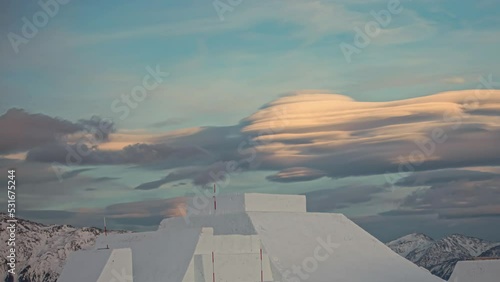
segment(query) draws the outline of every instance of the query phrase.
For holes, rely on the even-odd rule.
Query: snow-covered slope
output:
[[[67,225],[51,225],[49,226],[18,218],[16,234],[16,253],[18,262],[16,266],[16,272],[19,276],[17,281],[24,282],[54,282],[57,278],[62,270],[63,265],[68,255],[76,250],[87,249],[93,246],[97,236],[104,232],[100,229],[96,228],[77,228]],[[6,223],[7,217],[5,213],[0,213],[0,240],[5,243],[8,238],[8,232],[5,231],[8,224]],[[2,256],[2,263],[0,269],[0,276],[3,281],[8,281],[6,259]],[[0,253],[7,254],[7,244],[1,244],[0,249]]]
[[[415,261],[421,258],[421,257],[430,246],[436,242],[430,237],[424,234],[418,233],[413,233],[415,234],[410,234],[402,237],[391,242],[386,245],[400,255],[406,258],[412,258],[411,261]]]
[[[484,252],[480,255],[480,257],[489,258],[500,258],[500,245],[495,247],[494,247]]]
[[[480,256],[493,256],[495,248],[500,243],[494,243],[480,239],[456,234],[448,236],[436,241],[429,237],[423,234],[411,234],[395,240],[387,244],[392,250],[418,265],[429,270],[434,274],[445,279],[449,278],[457,261],[468,260]]]
[[[286,270],[293,270],[295,266],[306,264],[320,245],[321,241],[331,243],[331,256],[326,260],[318,262],[319,267],[305,277],[301,281],[366,281],[375,282],[404,281],[409,282],[442,281],[423,268],[419,268],[395,254],[382,243],[341,214],[313,213],[297,213],[288,215],[284,213],[272,213],[253,212],[248,213],[257,232],[263,241],[263,245],[270,255],[278,257],[273,262],[280,268]],[[297,280],[292,279],[288,281],[299,281],[297,276]]]

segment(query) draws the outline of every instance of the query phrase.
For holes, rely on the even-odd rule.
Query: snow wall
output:
[[[243,194],[219,196],[216,204],[210,200],[185,217],[168,218],[162,221],[157,231],[127,234],[121,234],[98,238],[95,250],[75,253],[75,258],[68,261],[59,282],[97,281],[102,273],[109,273],[106,267],[111,255],[110,250],[97,250],[97,248],[108,245],[110,249],[130,249],[131,255],[133,279],[123,281],[158,282],[207,282],[211,281],[242,282],[274,281],[355,282],[365,281],[376,282],[441,282],[444,281],[400,256],[341,214],[319,213],[307,213],[305,196],[285,195]],[[81,274],[89,273],[86,280],[74,280]]]

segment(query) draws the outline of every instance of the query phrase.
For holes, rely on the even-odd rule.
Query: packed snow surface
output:
[[[454,282],[498,282],[500,279],[500,260],[477,260],[473,261],[461,261],[457,263],[453,272],[449,280],[447,281]]]
[[[93,260],[96,253],[102,252],[94,259],[104,261],[100,256],[109,257],[104,264],[110,264],[110,255],[108,250],[98,250],[98,247],[107,246],[111,249],[131,249],[132,264],[129,269],[114,269],[114,273],[133,273],[133,281],[148,282],[209,282],[215,277],[215,281],[242,282],[250,282],[259,281],[261,268],[266,281],[304,281],[327,282],[335,281],[344,282],[364,281],[377,282],[442,282],[442,280],[400,256],[341,214],[307,213],[304,196],[288,196],[246,194],[246,195],[222,197],[218,202],[219,208],[191,215],[187,218],[170,218],[163,220],[158,231],[132,234],[122,234],[105,237],[101,236],[97,241],[95,250],[75,253],[66,266],[63,279],[59,282],[75,282],[73,278],[90,272],[87,281],[97,281],[93,272],[99,273],[110,267],[79,263],[82,269],[78,270],[71,264],[82,261]],[[290,209],[288,203],[297,205]],[[248,207],[240,207],[249,203]],[[66,275],[66,268],[70,269]]]

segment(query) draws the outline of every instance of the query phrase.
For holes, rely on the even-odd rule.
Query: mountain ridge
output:
[[[485,240],[459,234],[452,234],[436,240],[422,233],[412,233],[399,238],[385,244],[394,251],[404,257],[416,264],[429,270],[433,274],[446,280],[450,277],[457,262],[463,260],[468,260],[480,258],[496,258],[500,253],[500,243]]]
[[[93,246],[97,237],[105,232],[102,229],[94,227],[85,227],[79,228],[68,225],[47,225],[24,219],[17,218],[16,231],[16,275],[19,282],[55,282],[62,270],[65,261],[68,255],[73,252],[82,249],[86,249]],[[8,232],[4,232],[9,224],[6,219],[11,219],[6,213],[0,213],[0,238],[2,242],[7,242],[9,236]],[[1,281],[16,281],[8,275],[7,260],[4,256],[1,260],[0,273]],[[5,243],[0,248],[1,253],[7,254],[10,247]],[[126,231],[109,231],[109,233],[123,233]]]
[[[68,225],[47,225],[28,220],[17,218],[16,235],[17,263],[16,268],[19,282],[55,282],[62,270],[66,259],[69,254],[78,250],[92,248],[98,236],[104,233],[102,229],[94,227],[85,227],[79,228]],[[461,260],[467,260],[479,258],[500,258],[500,243],[488,241],[473,237],[457,234],[449,235],[437,240],[423,233],[413,233],[401,237],[385,244],[395,252],[416,264],[427,269],[435,275],[447,280],[451,274],[456,263]],[[7,261],[3,257],[0,269],[0,281],[11,282],[16,281],[7,276]],[[6,220],[10,218],[4,213],[0,213],[0,231],[6,230],[8,224]],[[0,239],[5,242],[8,240],[8,232],[0,232]],[[1,244],[0,251],[7,253],[8,244]],[[129,231],[109,231],[109,233],[125,233]]]

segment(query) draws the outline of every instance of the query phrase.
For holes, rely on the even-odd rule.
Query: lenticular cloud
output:
[[[359,102],[345,96],[330,94],[301,94],[282,97],[268,104],[242,122],[242,132],[254,137],[258,155],[262,160],[262,168],[285,170],[269,178],[274,181],[290,181],[290,174],[285,169],[296,167],[302,167],[299,180],[307,179],[308,170],[312,180],[323,173],[328,176],[337,177],[397,172],[400,164],[410,165],[416,170],[422,170],[479,165],[500,165],[497,145],[500,140],[500,90],[467,90],[465,91],[447,92],[423,97],[387,102]]]

